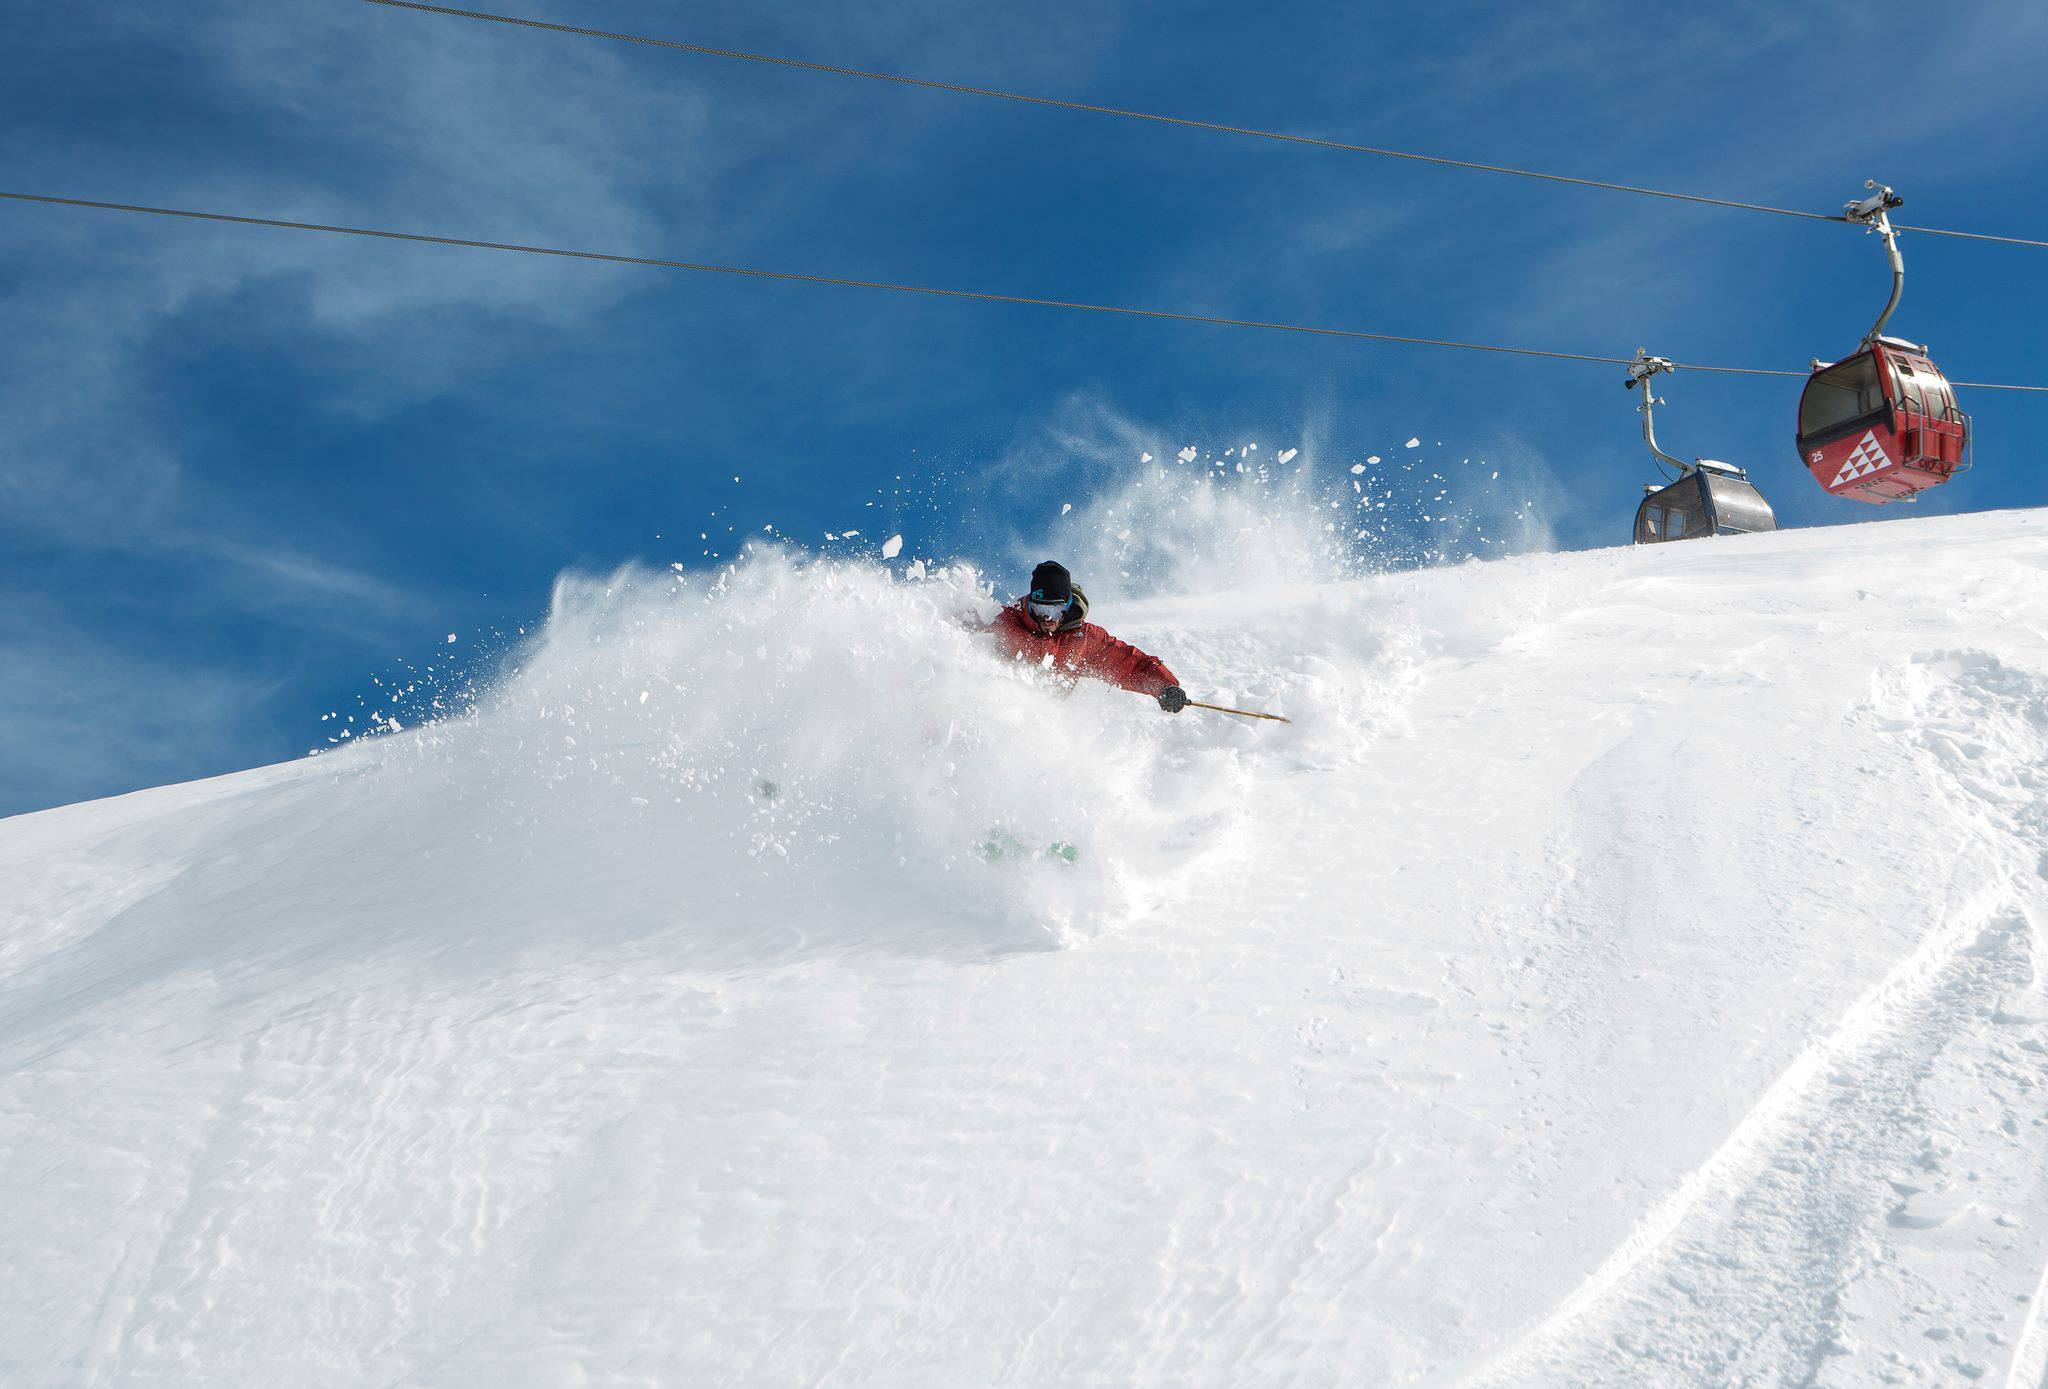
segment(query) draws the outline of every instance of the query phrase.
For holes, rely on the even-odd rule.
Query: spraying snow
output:
[[[789,922],[748,947],[755,959],[828,944],[858,949],[916,947],[974,955],[1052,946],[1133,911],[1149,875],[1169,871],[1188,852],[1189,824],[1226,819],[1242,776],[1226,729],[1170,744],[1155,709],[1119,693],[1090,687],[1070,691],[1036,671],[997,664],[971,622],[994,607],[970,570],[905,581],[874,565],[813,561],[769,549],[712,578],[625,571],[604,580],[564,579],[541,640],[514,675],[470,716],[375,749],[377,770],[408,803],[425,792],[483,802],[493,836],[509,836],[568,878],[596,851],[618,861],[598,917],[681,928],[734,945],[724,907],[693,913],[694,885],[711,877],[755,919]],[[976,855],[992,832],[1079,845],[1079,863],[1059,876],[989,873]],[[850,937],[810,906],[823,896],[862,904]],[[457,860],[502,852],[496,839],[474,850],[450,848]]]

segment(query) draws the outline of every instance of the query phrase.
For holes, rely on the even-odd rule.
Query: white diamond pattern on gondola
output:
[[[1831,486],[1837,488],[1887,466],[1891,461],[1872,431],[1867,431],[1863,439],[1847,458]]]

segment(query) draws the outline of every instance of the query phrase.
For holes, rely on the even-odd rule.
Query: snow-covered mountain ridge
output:
[[[1274,1385],[1279,1384],[2043,1383],[2048,1319],[2048,513],[1902,521],[1097,605],[1100,621],[1172,662],[1194,694],[1288,713],[1288,728],[1185,713],[1097,687],[1067,695],[989,657],[954,581],[760,555],[716,585],[642,574],[564,583],[542,640],[476,713],[311,760],[0,821],[0,1382],[26,1384]],[[1078,863],[980,852],[995,834],[1078,846]]]

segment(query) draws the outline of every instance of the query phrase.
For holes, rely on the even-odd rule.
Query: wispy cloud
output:
[[[324,627],[347,629],[353,619],[362,619],[366,628],[383,625],[393,616],[418,614],[423,609],[420,594],[353,566],[336,563],[302,551],[278,548],[260,548],[225,540],[205,547],[203,553],[217,563],[219,575],[217,600],[226,605],[246,607],[258,612],[314,619]]]
[[[191,663],[175,650],[148,652],[139,643],[95,631],[60,603],[11,587],[0,592],[0,730],[0,815],[114,793],[193,774],[195,767],[226,771],[243,764],[253,730],[270,722],[275,679],[247,676],[220,665]]]
[[[0,215],[0,248],[41,268],[0,288],[0,583],[41,600],[0,626],[0,813],[35,801],[69,766],[76,785],[105,789],[193,766],[195,755],[229,762],[278,676],[278,660],[213,649],[139,653],[107,627],[80,575],[120,588],[150,576],[134,600],[163,604],[162,624],[234,618],[376,652],[394,626],[418,621],[435,600],[415,579],[387,574],[375,538],[324,525],[234,482],[261,461],[222,467],[218,428],[170,385],[165,363],[238,345],[218,338],[224,310],[252,343],[284,343],[309,363],[307,394],[278,407],[370,423],[470,383],[517,339],[587,323],[631,291],[631,273],[500,256],[13,206]],[[14,187],[324,221],[638,250],[656,249],[663,235],[648,190],[688,203],[716,161],[699,153],[702,103],[685,80],[617,104],[625,56],[601,46],[534,44],[456,24],[403,28],[366,6],[205,4],[101,11],[84,20],[92,45],[207,93],[211,109],[180,109],[178,121],[128,120],[125,136],[25,109],[0,140]]]

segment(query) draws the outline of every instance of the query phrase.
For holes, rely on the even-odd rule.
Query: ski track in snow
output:
[[[2040,1385],[2045,1373],[2038,1299],[2048,1277],[2048,1106],[2034,1091],[2048,1081],[2048,1050],[2037,1035],[2008,1042],[1982,1023],[2035,1029],[2048,1022],[2040,962],[2044,860],[2028,864],[2026,854],[2048,843],[2048,682],[1981,652],[1932,652],[1881,678],[1874,722],[1922,750],[1930,775],[1984,831],[1976,851],[1993,862],[1958,866],[1958,877],[1989,884],[1934,926],[1920,947],[1787,1070],[1714,1152],[1539,1326],[1486,1360],[1489,1381],[1591,1384],[1763,1382],[1821,1384],[1861,1382],[1864,1371],[1831,1363],[1854,1353],[1879,1356],[1882,1382],[1984,1378],[2001,1359],[2010,1363],[2009,1385]],[[1918,1273],[1905,1256],[1921,1230],[1971,1224],[1969,1257],[1950,1257],[1939,1281]],[[2043,1273],[2029,1295],[1968,1265],[2030,1262]],[[1951,1131],[1983,1130],[1988,1109],[2004,1136],[1958,1154]],[[1858,1301],[1878,1309],[1867,1326],[1857,1320]],[[1904,1306],[1914,1313],[1904,1325],[1886,1324]],[[1973,1162],[2003,1180],[1987,1184]]]
[[[1056,692],[994,662],[945,615],[948,588],[764,560],[703,601],[624,578],[568,585],[524,673],[478,716],[316,760],[0,822],[0,1187],[0,1366],[0,1384],[1610,1385],[1971,1383],[2035,1389],[2048,1369],[2048,652],[2048,523],[2026,513],[1895,522],[1647,550],[1541,557],[1243,595],[1124,604],[1099,615],[1213,693],[1295,716],[1287,731],[1157,712],[1114,691]],[[1079,865],[982,859],[988,826],[1080,843]]]

